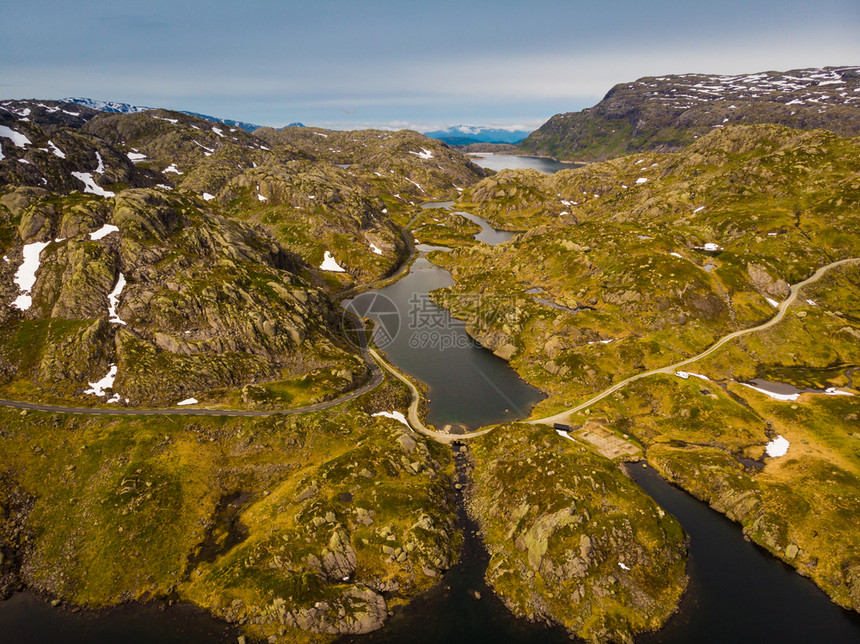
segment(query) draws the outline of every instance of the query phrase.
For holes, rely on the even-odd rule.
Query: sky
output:
[[[373,126],[427,130],[461,123],[534,129],[556,113],[581,110],[598,102],[613,85],[646,76],[693,72],[731,74],[825,66],[860,65],[860,0],[724,0],[705,2],[697,0],[337,0],[248,0],[241,2],[186,0],[5,0],[0,30],[0,98],[59,98],[77,96],[194,112],[279,127],[295,121],[339,130]]]

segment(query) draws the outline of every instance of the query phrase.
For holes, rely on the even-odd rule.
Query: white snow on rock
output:
[[[260,202],[268,201],[266,200],[268,199],[264,196],[260,194],[257,194],[257,197]]]
[[[796,401],[800,395],[800,393],[786,394],[780,394],[746,383],[739,383],[744,386],[752,389],[764,394],[773,399],[784,401]]]
[[[116,193],[105,190],[100,186],[95,183],[92,173],[78,172],[72,172],[70,173],[85,184],[84,192],[94,194],[98,196],[109,197],[114,197]]]
[[[217,135],[221,137],[225,136],[224,135],[223,132],[220,128],[216,127],[212,127],[212,131]]]
[[[326,134],[314,131],[311,133],[314,134],[323,138],[328,138],[328,135]]]
[[[701,206],[693,210],[693,213],[697,213],[703,210],[704,210],[705,207],[703,206]]]
[[[423,159],[430,159],[434,158],[433,152],[425,148],[421,148],[422,152],[408,152]]]
[[[126,325],[126,322],[120,319],[116,310],[119,302],[119,297],[126,283],[124,275],[120,272],[116,285],[108,297],[109,305],[108,311],[109,317],[109,322],[119,324]]]
[[[645,177],[641,177],[636,179],[636,184],[643,184],[647,182],[649,180]]]
[[[626,571],[629,571],[630,569],[628,566],[621,562],[618,562],[619,567]]]
[[[66,158],[65,153],[60,150],[52,141],[47,141],[52,153],[56,156],[60,158]]]
[[[215,196],[207,192],[202,193],[202,197],[206,202],[215,198]]]
[[[383,251],[381,249],[371,242],[370,247],[373,253],[378,255],[382,255]]]
[[[6,126],[0,125],[0,137],[4,137],[12,140],[13,144],[23,149],[26,145],[32,145],[31,141],[24,135]]]
[[[683,256],[676,252],[671,252],[670,255],[675,257],[683,259]]]
[[[110,224],[104,224],[103,227],[96,231],[91,233],[89,233],[91,240],[99,240],[114,232],[119,232],[119,228],[117,226]]]
[[[766,454],[770,457],[780,457],[786,455],[790,442],[782,436],[778,434],[777,438],[769,442],[766,446]]]
[[[323,270],[333,272],[346,272],[344,268],[340,266],[332,255],[329,251],[325,251],[323,261],[320,267]]]
[[[147,158],[145,154],[137,152],[130,152],[126,154],[132,162],[136,162],[141,161]]]
[[[575,439],[570,436],[567,431],[561,430],[555,430],[558,435],[571,441],[576,442]]]
[[[389,412],[385,411],[372,414],[373,417],[386,417],[397,421],[411,428],[411,427],[403,413],[398,411]]]
[[[834,387],[829,387],[823,392],[827,395],[835,395],[852,396],[856,395],[853,393],[837,389]]]
[[[772,305],[773,307],[777,308],[779,307],[779,303],[774,300],[770,298],[766,297],[765,299],[769,302],[768,303]]]
[[[173,190],[173,187],[169,185],[165,184],[156,184],[156,187],[166,190]]]
[[[192,397],[181,401],[177,403],[177,406],[182,406],[187,405],[196,404],[200,401]]]
[[[414,185],[420,190],[424,193],[427,194],[423,187],[421,186],[416,182],[408,178],[406,178],[406,180]]]
[[[704,250],[709,251],[716,251],[720,250],[720,246],[718,244],[711,242],[707,242],[703,247]]]
[[[101,397],[107,395],[105,390],[112,388],[117,374],[117,368],[115,364],[111,364],[108,374],[98,381],[88,383],[91,388],[84,391],[85,394],[89,394]]]
[[[806,300],[806,301],[809,305],[814,306],[816,306],[816,304],[813,300],[809,299]]]
[[[19,267],[13,280],[18,286],[22,293],[11,305],[20,310],[28,310],[32,304],[30,292],[34,285],[36,280],[36,273],[40,265],[40,255],[43,249],[48,246],[51,242],[35,242],[24,246],[23,251],[24,262]]]
[[[163,173],[174,173],[180,175],[184,174],[177,167],[175,163],[174,163],[169,166],[163,170]]]
[[[100,174],[104,173],[105,169],[103,160],[99,152],[97,150],[95,153],[97,161],[97,167],[95,172]]]
[[[160,117],[155,115],[152,115],[153,118],[169,122],[173,124],[177,124],[178,123],[178,119],[173,119],[164,117]]]

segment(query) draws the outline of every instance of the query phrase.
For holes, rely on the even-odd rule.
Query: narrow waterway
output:
[[[745,540],[739,526],[690,495],[664,481],[653,468],[631,465],[627,469],[632,478],[662,507],[679,520],[689,537],[689,558],[687,571],[691,580],[678,612],[662,630],[641,637],[638,641],[644,644],[720,644],[728,642],[735,644],[760,644],[764,642],[849,644],[860,642],[860,615],[836,606],[814,583],[798,574],[790,567],[757,546]]]
[[[178,604],[170,606],[163,602],[148,604],[133,603],[101,611],[73,611],[63,608],[56,608],[29,592],[15,594],[9,599],[0,603],[0,642],[12,644],[212,644],[235,643],[240,633],[238,628],[216,619],[203,610],[189,605]]]

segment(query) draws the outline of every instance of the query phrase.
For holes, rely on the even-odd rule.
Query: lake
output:
[[[550,158],[486,153],[473,153],[468,155],[469,159],[481,167],[496,171],[507,169],[534,169],[547,174],[552,174],[561,170],[577,168],[579,164],[561,162]]]

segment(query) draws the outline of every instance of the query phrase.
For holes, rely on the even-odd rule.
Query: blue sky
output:
[[[860,2],[856,0],[752,0],[688,1],[570,0],[446,0],[418,1],[248,0],[243,3],[214,0],[150,0],[122,1],[6,0],[0,30],[0,98],[81,96],[195,111],[277,127],[293,121],[333,128],[376,126],[430,128],[460,123],[536,127],[553,114],[592,106],[615,84],[643,76],[693,72],[730,74],[829,65],[860,65]]]

